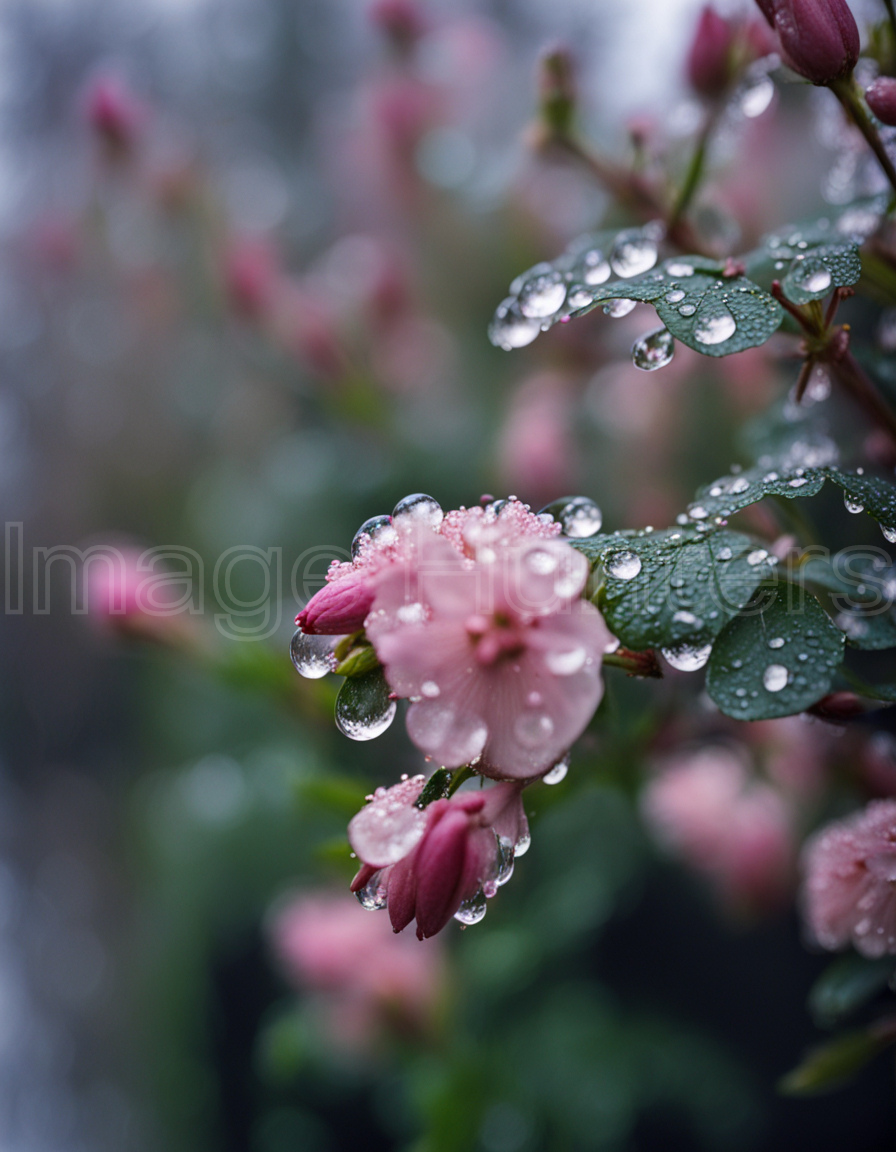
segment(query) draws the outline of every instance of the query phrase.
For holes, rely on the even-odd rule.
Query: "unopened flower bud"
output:
[[[846,691],[829,693],[807,711],[820,719],[836,723],[842,723],[864,714],[865,708],[860,698],[854,693]]]
[[[131,151],[146,116],[146,110],[131,90],[115,77],[103,76],[95,79],[84,96],[84,114],[87,122],[101,140],[109,153],[115,156],[123,156]]]
[[[687,77],[693,89],[700,95],[709,99],[720,97],[728,90],[733,78],[733,48],[735,33],[733,26],[716,12],[708,3],[701,12],[686,63]]]
[[[896,79],[889,77],[879,77],[865,90],[865,98],[869,108],[876,117],[884,124],[890,126],[896,126]]]
[[[857,24],[845,0],[756,0],[760,8],[778,36],[785,62],[795,71],[816,85],[827,85],[850,76],[858,59],[860,40]]]
[[[547,51],[541,58],[539,68],[539,93],[541,120],[551,136],[566,136],[571,131],[576,102],[575,68],[572,56],[567,48],[559,46]]]
[[[398,51],[403,54],[409,52],[427,30],[426,20],[419,4],[412,0],[375,0],[369,10],[369,18],[374,25],[383,31]]]
[[[296,618],[296,622],[306,635],[347,635],[361,628],[373,602],[374,594],[366,575],[345,577],[327,584],[314,595],[304,609]]]

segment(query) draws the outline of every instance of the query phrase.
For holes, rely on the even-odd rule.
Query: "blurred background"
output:
[[[780,1099],[774,1084],[818,1035],[804,1009],[807,991],[826,960],[805,950],[793,904],[796,837],[818,817],[820,780],[859,754],[848,738],[801,719],[738,726],[706,711],[696,678],[672,673],[662,685],[612,677],[602,719],[582,741],[565,782],[531,791],[532,848],[479,926],[420,943],[355,904],[344,827],[369,790],[424,768],[399,723],[373,744],[350,744],[332,725],[333,684],[297,678],[286,653],[294,615],[363,522],[414,490],[432,493],[446,508],[512,492],[537,507],[568,491],[595,498],[609,528],[671,523],[694,489],[737,459],[736,428],[785,396],[793,374],[758,349],[714,364],[682,349],[661,373],[634,370],[628,349],[654,318],[644,305],[619,321],[596,314],[510,355],[490,346],[485,329],[511,278],[591,227],[624,220],[587,171],[536,146],[537,59],[551,43],[574,45],[581,123],[595,145],[626,162],[682,168],[702,111],[683,74],[699,4],[649,0],[422,0],[418,3],[300,0],[5,0],[0,6],[0,498],[6,530],[6,611],[0,622],[0,1144],[6,1152],[458,1150],[885,1148],[895,1118],[889,1068],[819,1102]],[[799,86],[732,109],[712,151],[713,180],[698,205],[705,227],[740,251],[765,230],[854,194],[863,175],[814,90]],[[84,607],[71,582],[84,550],[104,542],[129,551],[161,546],[197,577],[205,602],[166,633]],[[662,829],[675,820],[675,796],[637,800],[642,783],[667,766],[723,778],[750,798],[741,857],[694,852],[695,868],[668,859]],[[873,747],[879,792],[896,780],[893,744]],[[722,796],[706,820],[718,829],[731,796]],[[219,563],[234,557],[226,590]]]

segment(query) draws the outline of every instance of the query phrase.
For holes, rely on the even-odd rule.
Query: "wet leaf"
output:
[[[889,957],[870,960],[855,953],[838,958],[830,965],[814,984],[809,995],[809,1009],[816,1023],[823,1027],[834,1027],[869,1002],[886,987],[896,968],[896,959]]]
[[[706,645],[745,606],[767,570],[767,553],[756,559],[756,543],[743,534],[720,530],[701,531],[691,527],[661,531],[607,535],[572,543],[598,567],[602,581],[597,597],[610,629],[626,647],[636,650],[685,644]]]
[[[764,237],[758,248],[742,257],[748,275],[764,286],[770,287],[773,280],[779,280],[788,299],[799,306],[827,296],[837,287],[855,284],[862,273],[858,247],[849,231],[841,231],[838,220],[828,216],[802,225],[788,226]]]
[[[844,638],[812,595],[796,585],[780,584],[762,588],[745,612],[729,623],[717,638],[708,665],[707,688],[710,696],[725,714],[743,720],[767,719],[789,715],[802,711],[822,698],[830,689],[834,673],[843,658]]]
[[[851,647],[867,650],[879,650],[896,646],[896,573],[882,549],[848,549],[829,557],[823,556],[811,557],[800,566],[797,574],[801,582],[814,586],[819,592],[821,601],[831,614],[835,624],[844,632]]]
[[[781,496],[789,499],[815,495],[822,489],[827,474],[821,469],[799,467],[787,472],[757,466],[752,468],[735,472],[717,479],[698,490],[689,511],[693,518],[694,509],[704,512],[704,516],[719,516],[726,517],[769,496]]]
[[[786,1095],[810,1095],[836,1089],[851,1079],[875,1056],[894,1041],[889,1034],[881,1035],[872,1027],[847,1033],[809,1051],[799,1065],[779,1081],[779,1090]]]

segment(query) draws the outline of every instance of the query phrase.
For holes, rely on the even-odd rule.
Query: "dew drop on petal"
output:
[[[645,371],[654,371],[667,365],[672,360],[674,353],[674,337],[664,326],[646,334],[637,340],[632,347],[632,361],[635,367]]]
[[[521,745],[527,748],[534,749],[541,747],[552,738],[554,730],[554,724],[550,716],[543,712],[528,711],[521,714],[517,719],[514,725],[514,735]]]
[[[390,543],[397,539],[397,533],[392,523],[392,518],[387,515],[378,515],[370,518],[363,523],[354,536],[351,546],[351,554],[353,559],[357,558],[368,537],[372,543],[380,545]]]
[[[405,497],[396,504],[392,514],[393,522],[404,520],[433,527],[437,526],[442,521],[444,513],[438,502],[431,496],[421,493],[415,493]]]
[[[320,678],[335,669],[337,662],[332,650],[342,637],[327,635],[307,635],[299,628],[293,635],[290,645],[290,657],[296,669],[304,678],[313,679]]]
[[[477,924],[485,917],[487,910],[487,898],[481,887],[475,894],[462,902],[455,914],[454,918],[464,926],[469,926]]]
[[[553,651],[546,652],[544,658],[545,665],[552,674],[558,676],[567,676],[575,674],[586,664],[587,653],[584,647],[578,646],[569,650],[557,652]]]
[[[712,644],[698,645],[685,642],[672,646],[661,648],[662,655],[670,665],[678,670],[689,672],[701,669],[707,662],[711,654]]]
[[[548,785],[554,785],[560,783],[566,776],[569,770],[570,758],[567,754],[555,764],[542,778],[543,782]]]
[[[629,550],[620,550],[610,554],[605,561],[605,570],[611,576],[622,581],[634,579],[640,572],[642,567],[641,558],[635,553]]]
[[[373,874],[365,886],[357,891],[356,896],[362,907],[369,911],[377,911],[385,908],[387,904],[387,888],[382,882],[382,870]]]
[[[782,690],[788,683],[790,675],[788,670],[785,666],[778,664],[770,664],[765,669],[763,675],[763,685],[768,692],[777,692]]]

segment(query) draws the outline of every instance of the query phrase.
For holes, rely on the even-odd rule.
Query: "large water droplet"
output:
[[[847,511],[854,514],[860,513],[864,511],[864,505],[860,502],[848,494],[844,494],[844,504]]]
[[[748,79],[737,98],[738,107],[742,115],[751,119],[760,116],[768,107],[774,95],[775,87],[773,82],[767,74],[763,74],[752,80]]]
[[[588,289],[581,286],[574,286],[569,292],[567,299],[568,308],[573,311],[577,311],[592,304],[594,299],[593,295]]]
[[[531,846],[531,834],[527,823],[520,832],[519,837],[514,847],[514,852],[516,859],[526,854]]]
[[[680,261],[668,261],[665,266],[666,273],[673,277],[691,277],[694,273],[694,267],[690,264]]]
[[[297,671],[305,678],[314,679],[320,678],[335,669],[337,662],[332,650],[342,637],[327,635],[307,635],[299,628],[293,635],[290,645],[290,657]]]
[[[391,724],[395,717],[397,706],[396,701],[390,698],[390,690],[381,669],[378,668],[364,675],[346,679],[337,697],[335,713],[336,725],[343,734],[356,741],[368,741],[381,735]]]
[[[545,506],[540,513],[549,515],[561,524],[563,534],[570,538],[579,539],[591,537],[599,531],[602,523],[602,512],[594,501],[585,496],[573,496],[561,498]]]
[[[634,366],[644,371],[653,371],[663,367],[670,362],[674,354],[674,339],[672,335],[664,326],[648,333],[636,341],[632,349],[632,361]]]
[[[385,908],[387,904],[387,888],[382,882],[382,869],[373,874],[367,884],[356,892],[357,898],[362,907],[369,911],[376,911]]]
[[[566,286],[562,275],[555,270],[550,269],[533,276],[525,282],[519,294],[519,309],[523,316],[531,319],[535,318],[540,319],[554,315],[562,306],[566,297]]]
[[[368,538],[374,543],[379,545],[391,543],[397,539],[397,533],[392,523],[392,518],[387,515],[378,515],[370,518],[363,523],[354,536],[351,546],[351,554],[353,559],[357,558]]]
[[[438,502],[431,496],[421,493],[415,493],[405,497],[396,504],[392,514],[393,523],[404,521],[435,527],[442,521],[444,513]]]
[[[697,322],[694,331],[694,335],[697,341],[705,345],[717,345],[729,339],[736,331],[736,322],[732,314],[725,308],[721,308],[711,313],[704,313]]]
[[[560,783],[566,776],[568,772],[570,763],[570,757],[568,753],[552,767],[542,778],[543,782],[548,785],[554,785]]]
[[[896,527],[887,526],[882,524],[880,526],[884,538],[890,543],[896,544]]]
[[[541,330],[540,321],[523,316],[519,309],[516,298],[510,295],[497,308],[488,330],[489,341],[494,345],[508,351],[512,349],[524,347],[534,341]]]
[[[481,887],[474,895],[463,901],[454,916],[462,925],[469,926],[480,922],[487,913],[487,899]]]
[[[748,554],[746,559],[748,564],[754,567],[766,560],[768,556],[768,552],[764,549],[756,549]]]
[[[635,229],[618,234],[610,258],[611,267],[617,276],[627,278],[637,276],[653,267],[657,259],[657,247],[655,242]]]
[[[594,249],[586,253],[582,260],[582,278],[586,284],[593,286],[605,282],[609,277],[611,273],[610,265],[599,250]]]
[[[765,669],[763,675],[763,685],[768,692],[777,692],[782,690],[788,683],[790,674],[788,670],[785,666],[778,664],[770,664]]]
[[[516,738],[523,747],[534,749],[541,747],[551,739],[554,731],[554,722],[546,712],[528,711],[521,714],[516,720],[513,730]]]
[[[621,298],[608,301],[603,308],[604,313],[613,318],[620,318],[626,315],[632,311],[638,301],[626,298]]]
[[[785,642],[784,638],[780,637],[774,637],[768,640],[768,647],[772,649],[779,649],[783,647]]]
[[[660,649],[662,654],[668,663],[678,670],[689,672],[699,670],[707,663],[712,651],[712,644],[696,645],[686,642]]]
[[[612,553],[606,558],[605,569],[610,576],[620,580],[630,580],[634,578],[640,573],[642,566],[641,558],[630,550],[623,549]]]

